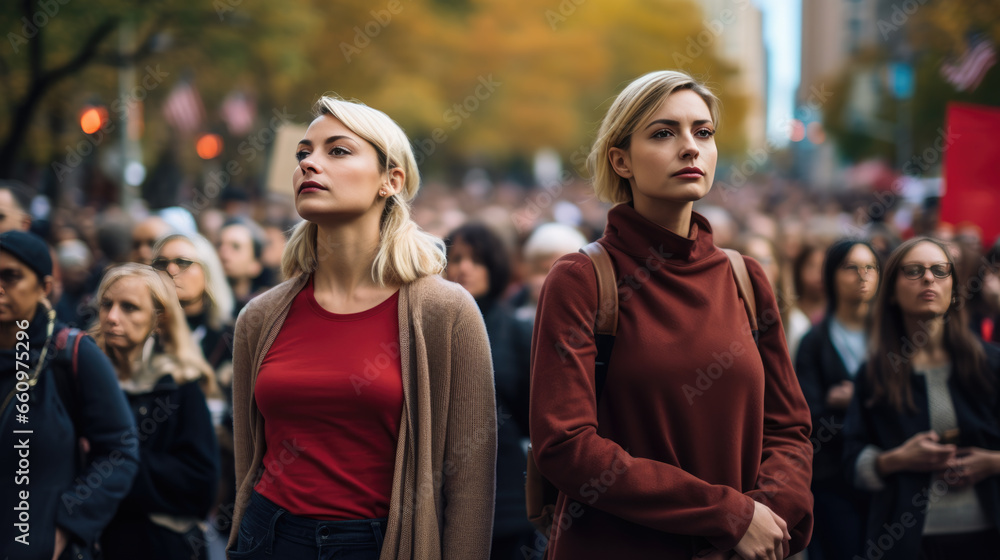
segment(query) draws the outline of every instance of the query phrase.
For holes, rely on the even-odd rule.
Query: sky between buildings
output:
[[[795,93],[800,80],[801,28],[801,0],[753,0],[755,5],[762,11],[764,40],[768,55],[768,82],[767,123],[769,140],[783,145],[788,142],[787,129],[782,127],[793,117],[795,105]]]

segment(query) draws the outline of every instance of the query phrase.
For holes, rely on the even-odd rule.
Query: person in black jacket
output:
[[[836,242],[828,248],[822,270],[827,312],[823,320],[806,334],[800,344],[795,363],[796,373],[810,409],[813,428],[812,439],[814,446],[812,491],[814,496],[815,523],[809,549],[810,560],[848,560],[861,550],[867,496],[848,483],[842,472],[843,435],[841,429],[853,392],[854,380],[864,357],[867,341],[866,325],[870,304],[876,295],[879,283],[879,262],[876,251],[867,242],[847,239]]]
[[[137,425],[141,459],[135,483],[106,530],[101,542],[106,559],[207,559],[207,545],[202,525],[213,503],[219,474],[218,448],[204,392],[214,390],[212,371],[193,342],[171,281],[146,265],[125,264],[108,271],[98,291],[99,319],[92,332],[98,344],[108,355],[117,370],[121,386],[131,406]]]
[[[516,321],[512,309],[501,300],[510,278],[509,257],[501,239],[484,225],[473,223],[456,228],[446,239],[448,263],[445,273],[447,279],[459,283],[473,296],[479,306],[488,333],[493,361],[498,411],[496,494],[491,560],[511,560],[522,557],[521,548],[532,544],[534,529],[527,519],[525,500],[524,476],[528,430],[529,373],[530,337],[522,330],[530,326]]]
[[[871,359],[856,379],[855,392],[845,424],[845,461],[856,486],[873,492],[863,557],[889,559],[992,558],[1000,547],[1000,359],[1000,348],[978,340],[968,327],[963,304],[964,290],[954,275],[954,261],[944,244],[930,238],[917,238],[903,243],[889,258],[883,276],[883,285],[873,312]]]
[[[30,233],[12,231],[0,235],[0,400],[0,470],[3,476],[0,485],[0,557],[20,560],[91,559],[94,545],[130,486],[137,471],[138,450],[132,417],[116,382],[113,368],[91,338],[79,333],[70,336],[64,325],[57,323],[47,298],[52,286],[52,264],[46,242]],[[71,344],[67,350],[59,350],[55,341],[61,337],[64,345]],[[74,460],[83,450],[87,454],[78,461]]]

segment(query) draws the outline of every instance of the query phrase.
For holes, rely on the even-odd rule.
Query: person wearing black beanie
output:
[[[0,503],[9,504],[0,514],[0,555],[11,560],[92,559],[96,540],[128,491],[137,470],[138,444],[134,423],[110,362],[89,336],[56,323],[56,315],[47,299],[52,290],[52,262],[46,243],[35,235],[15,230],[0,234],[0,447],[6,451],[0,454]]]

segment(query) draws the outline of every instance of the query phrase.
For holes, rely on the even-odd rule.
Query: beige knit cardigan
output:
[[[399,338],[404,398],[396,454],[387,527],[380,560],[404,559],[421,560],[458,559],[483,560],[489,557],[494,508],[496,439],[496,415],[490,348],[482,317],[472,297],[462,288],[435,275],[401,286],[399,298]],[[253,488],[264,471],[262,460],[266,450],[264,423],[252,392],[261,363],[278,334],[293,301],[308,279],[308,274],[287,281],[252,300],[239,315],[235,329],[233,391],[236,477],[238,488],[228,549],[235,550],[240,522]],[[317,333],[316,344],[322,344],[322,333]]]

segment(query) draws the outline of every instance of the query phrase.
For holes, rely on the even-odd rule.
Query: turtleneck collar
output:
[[[711,227],[706,218],[693,211],[688,237],[680,236],[640,215],[629,202],[612,207],[608,214],[608,221],[605,232],[605,240],[612,246],[622,252],[639,259],[645,259],[649,256],[651,247],[659,252],[665,259],[679,263],[692,263],[710,256],[716,252]]]

